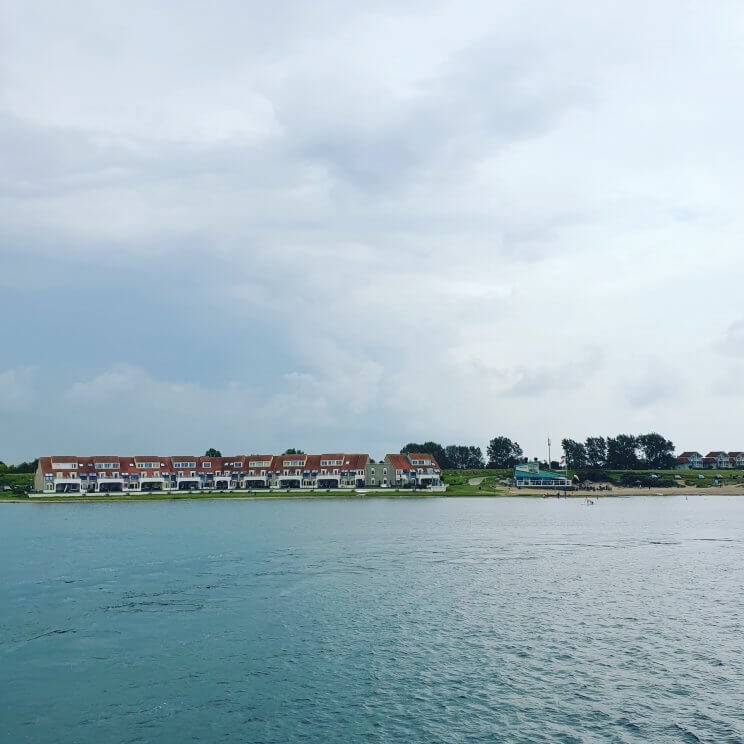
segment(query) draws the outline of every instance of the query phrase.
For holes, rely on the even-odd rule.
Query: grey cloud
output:
[[[589,380],[600,371],[604,363],[604,355],[599,347],[590,347],[584,350],[579,357],[564,363],[552,366],[539,365],[528,369],[523,368],[517,371],[517,380],[502,391],[501,395],[505,397],[517,397],[540,396],[552,391],[567,391],[576,389],[586,385]],[[534,344],[533,348],[538,352],[538,345]]]
[[[724,334],[722,339],[715,344],[715,348],[722,353],[731,356],[744,356],[744,318],[731,323]]]
[[[700,380],[730,380],[724,354],[706,353],[722,325],[741,316],[740,191],[738,104],[729,96],[744,70],[731,50],[743,13],[732,5],[706,19],[710,33],[700,34],[699,14],[665,0],[651,9],[638,3],[599,10],[580,0],[535,11],[518,2],[373,2],[360,6],[336,0],[274,4],[218,0],[207,13],[198,2],[131,3],[125,6],[34,1],[5,4],[0,29],[0,150],[0,294],[5,400],[26,401],[4,412],[0,459],[28,459],[44,449],[140,448],[202,445],[196,434],[219,435],[234,447],[294,445],[396,449],[407,440],[459,437],[487,441],[496,422],[526,447],[539,445],[535,432],[552,416],[554,433],[570,419],[573,430],[660,428],[676,441],[693,435],[718,395]],[[72,431],[64,423],[79,410],[120,418],[124,406],[137,421]],[[716,350],[741,355],[741,324],[733,323]],[[684,412],[668,404],[687,390]],[[737,421],[714,422],[734,435]],[[700,101],[695,118],[687,116],[690,100]],[[17,370],[35,369],[29,384]]]
[[[398,189],[412,186],[424,178],[440,179],[458,177],[481,159],[491,157],[508,144],[544,132],[570,109],[587,106],[592,100],[588,88],[566,80],[560,72],[545,66],[550,61],[536,49],[505,49],[500,39],[486,39],[457,54],[438,76],[420,82],[416,92],[407,101],[397,101],[391,91],[358,89],[351,80],[341,79],[338,84],[351,103],[348,110],[332,110],[323,115],[304,116],[304,106],[322,107],[324,98],[320,85],[311,85],[290,101],[278,103],[280,119],[303,155],[328,165],[337,177],[363,190]]]
[[[646,408],[676,398],[680,395],[682,386],[677,374],[665,364],[655,360],[645,362],[645,368],[640,374],[630,375],[628,380],[622,386],[625,398],[630,405],[636,408]]]
[[[0,411],[5,413],[27,411],[34,401],[35,393],[33,381],[34,369],[29,367],[19,367],[0,371]]]

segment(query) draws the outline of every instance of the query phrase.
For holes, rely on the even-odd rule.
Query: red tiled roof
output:
[[[385,459],[389,462],[394,469],[399,470],[409,470],[413,469],[413,467],[405,455],[397,454],[388,454]]]
[[[681,453],[680,457],[686,457],[690,458],[694,455],[696,455],[700,456],[700,453],[696,451],[686,451]]]
[[[304,454],[295,454],[277,455],[274,459],[279,468],[285,468],[284,461],[301,461],[303,467],[308,455]],[[291,466],[285,466],[288,467],[301,467],[299,466],[293,465]]]
[[[221,470],[223,465],[223,461],[227,458],[217,457],[201,456],[197,458],[197,468],[210,472],[217,470]],[[209,463],[209,467],[205,467],[205,463]]]
[[[305,463],[305,469],[311,471],[315,471],[319,472],[321,467],[320,463],[323,456],[319,455],[307,455]]]
[[[409,460],[414,459],[427,459],[427,458],[431,460],[432,467],[439,467],[439,466],[434,456],[428,453],[416,453],[408,452],[407,456]]]
[[[343,456],[342,468],[352,470],[360,470],[365,468],[369,460],[369,456],[366,454],[348,454]]]
[[[726,455],[728,454],[724,451],[711,451],[705,456],[708,458],[714,458],[722,455]]]

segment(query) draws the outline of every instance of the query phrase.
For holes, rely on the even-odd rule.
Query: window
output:
[[[192,461],[174,461],[172,465],[176,468],[182,468],[187,469],[196,467],[196,462]]]
[[[118,463],[105,462],[95,463],[95,468],[101,470],[114,469],[118,467]]]
[[[322,459],[320,464],[322,465],[320,466],[332,466],[339,465],[343,464],[341,459]]]
[[[256,460],[258,461],[252,461],[248,464],[252,467],[259,468],[264,467],[268,467],[272,464],[271,463],[270,461]]]
[[[206,469],[211,468],[211,463],[210,461],[206,461],[202,463],[202,467]]]
[[[284,467],[292,467],[301,466],[304,464],[304,460],[299,460],[295,459],[293,460],[285,460],[283,463]]]

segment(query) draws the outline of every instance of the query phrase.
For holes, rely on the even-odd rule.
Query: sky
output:
[[[412,440],[479,445],[500,434],[518,441],[528,455],[542,457],[564,437],[660,431],[681,450],[744,450],[744,136],[744,5],[728,0],[643,2],[438,0],[288,0],[278,4],[245,0],[128,2],[5,0],[0,6],[0,455],[7,464],[51,453],[223,452],[360,451],[378,458]]]

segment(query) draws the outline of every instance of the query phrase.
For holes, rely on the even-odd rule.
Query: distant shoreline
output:
[[[524,497],[535,498],[602,499],[633,496],[701,496],[711,495],[744,496],[744,485],[727,485],[702,489],[692,489],[683,487],[665,488],[632,488],[614,487],[610,490],[570,490],[564,497],[564,492],[559,490],[518,489],[513,487],[490,490],[451,488],[446,491],[409,491],[325,492],[321,493],[300,491],[260,493],[238,492],[212,493],[194,492],[145,494],[128,494],[105,496],[53,495],[43,494],[23,498],[0,496],[0,503],[109,503],[173,501],[241,500],[262,501],[275,499],[280,500],[345,500],[380,499],[487,498],[517,498]]]

